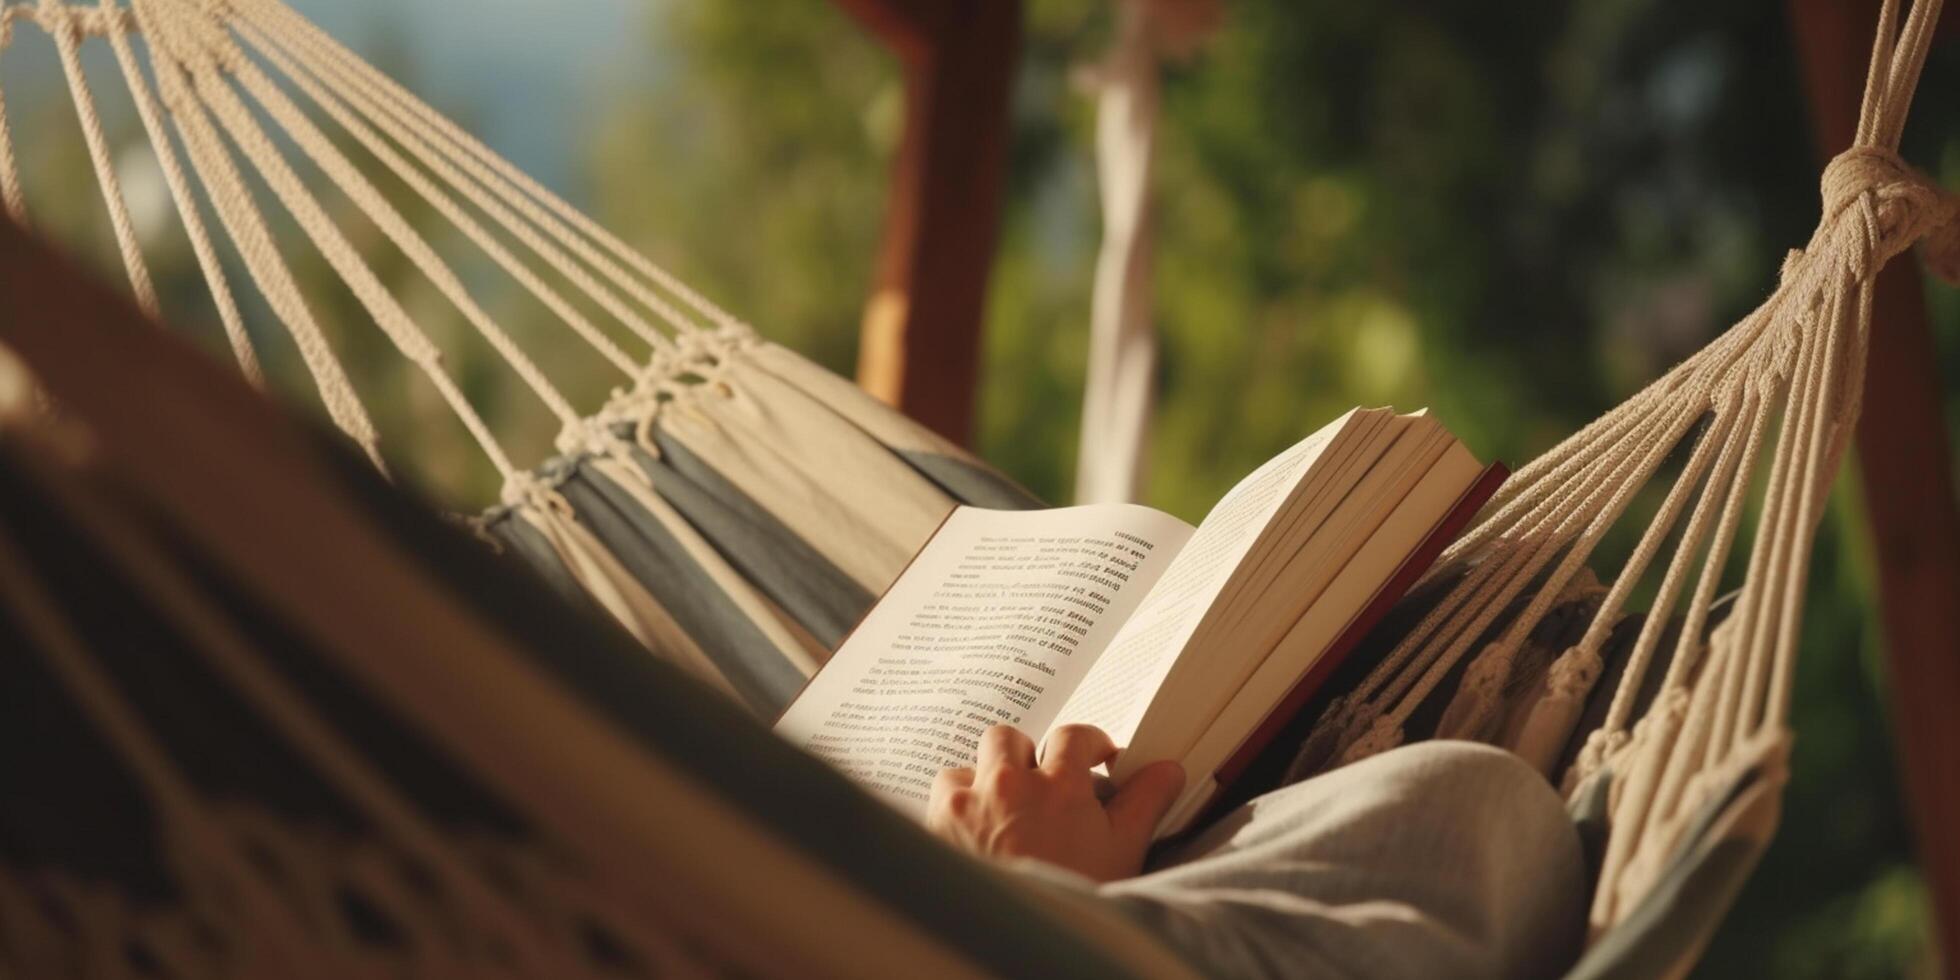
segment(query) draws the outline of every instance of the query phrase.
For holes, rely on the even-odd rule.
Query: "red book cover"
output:
[[[1501,462],[1489,465],[1361,610],[1278,705],[1215,773],[1218,789],[1214,792],[1212,809],[1226,792],[1298,712],[1309,703],[1319,688],[1403,595],[1416,584],[1449,544],[1455,540],[1510,473]],[[1194,829],[1208,823],[1217,813],[1208,811],[1190,826]]]

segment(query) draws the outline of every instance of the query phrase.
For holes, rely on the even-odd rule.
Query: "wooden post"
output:
[[[1857,452],[1876,562],[1899,769],[1934,912],[1934,941],[1944,948],[1948,970],[1960,972],[1960,898],[1960,728],[1960,550],[1960,507],[1956,500],[1935,357],[1920,274],[1911,256],[1902,256],[1885,269],[1875,285],[1873,324]],[[1803,70],[1820,160],[1850,147],[1877,13],[1877,3],[1840,0],[1790,0],[1789,14]]]
[[[1010,98],[1020,43],[1021,0],[835,0],[890,48],[903,66],[906,88],[904,133],[894,165],[877,273],[863,318],[858,380],[869,392],[959,444],[970,443],[986,289],[997,238],[1008,140]]]

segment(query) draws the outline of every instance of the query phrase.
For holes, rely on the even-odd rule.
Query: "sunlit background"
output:
[[[1249,468],[1354,403],[1431,406],[1483,456],[1523,462],[1702,344],[1767,294],[1784,250],[1803,243],[1817,216],[1816,169],[1782,3],[1699,0],[1484,4],[1232,0],[1221,34],[1167,78],[1158,170],[1157,321],[1165,347],[1146,501],[1192,519]],[[890,58],[829,4],[711,0],[304,0],[295,6],[520,165],[774,338],[844,373],[851,369],[902,109],[902,89]],[[1869,567],[1855,473],[1848,467],[1818,542],[1795,712],[1796,756],[1780,834],[1701,967],[1705,976],[1840,977],[1930,975],[1925,899],[1895,786]],[[1107,42],[1111,0],[1029,0],[1025,56],[1015,95],[1009,202],[988,305],[978,450],[1048,500],[1068,499],[1085,363],[1089,286],[1098,230],[1083,72]],[[294,264],[375,415],[393,465],[440,499],[465,510],[494,498],[494,475],[432,393],[418,384],[319,258],[295,249]],[[9,49],[0,66],[36,224],[121,276],[52,48],[37,36]],[[356,243],[448,347],[456,373],[523,463],[548,454],[554,423],[370,228]],[[222,351],[215,317],[131,108],[104,84],[104,113],[168,315]],[[465,262],[460,269],[584,410],[624,379],[556,333],[513,285]],[[1906,157],[1953,181],[1960,176],[1960,104],[1939,98],[1960,80],[1960,58],[1937,51],[1907,136]],[[1960,299],[1932,290],[1949,431],[1960,431]],[[259,336],[274,376],[307,403],[299,361],[267,327]],[[441,249],[457,244],[426,209],[409,213]],[[91,75],[114,76],[105,51],[87,59]]]

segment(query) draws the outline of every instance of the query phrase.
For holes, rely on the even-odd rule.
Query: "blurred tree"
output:
[[[633,91],[601,131],[591,166],[595,206],[603,217],[656,259],[728,300],[734,313],[768,329],[772,337],[847,375],[855,362],[855,336],[868,286],[885,194],[886,162],[899,134],[903,94],[895,68],[848,17],[825,3],[772,4],[763,9],[744,4],[684,3],[659,8],[657,73]],[[798,258],[778,263],[762,260],[771,256]]]

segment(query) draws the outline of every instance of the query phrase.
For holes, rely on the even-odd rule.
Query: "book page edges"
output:
[[[1304,709],[1327,679],[1402,596],[1417,583],[1443,551],[1460,534],[1508,476],[1510,471],[1501,463],[1492,463],[1485,469],[1416,548],[1402,562],[1365,607],[1327,648],[1280,702],[1214,773],[1204,777],[1211,789],[1183,810],[1192,817],[1205,811],[1223,788],[1235,783],[1298,712]],[[1175,834],[1200,821],[1172,813],[1173,822],[1160,829],[1159,837]]]

